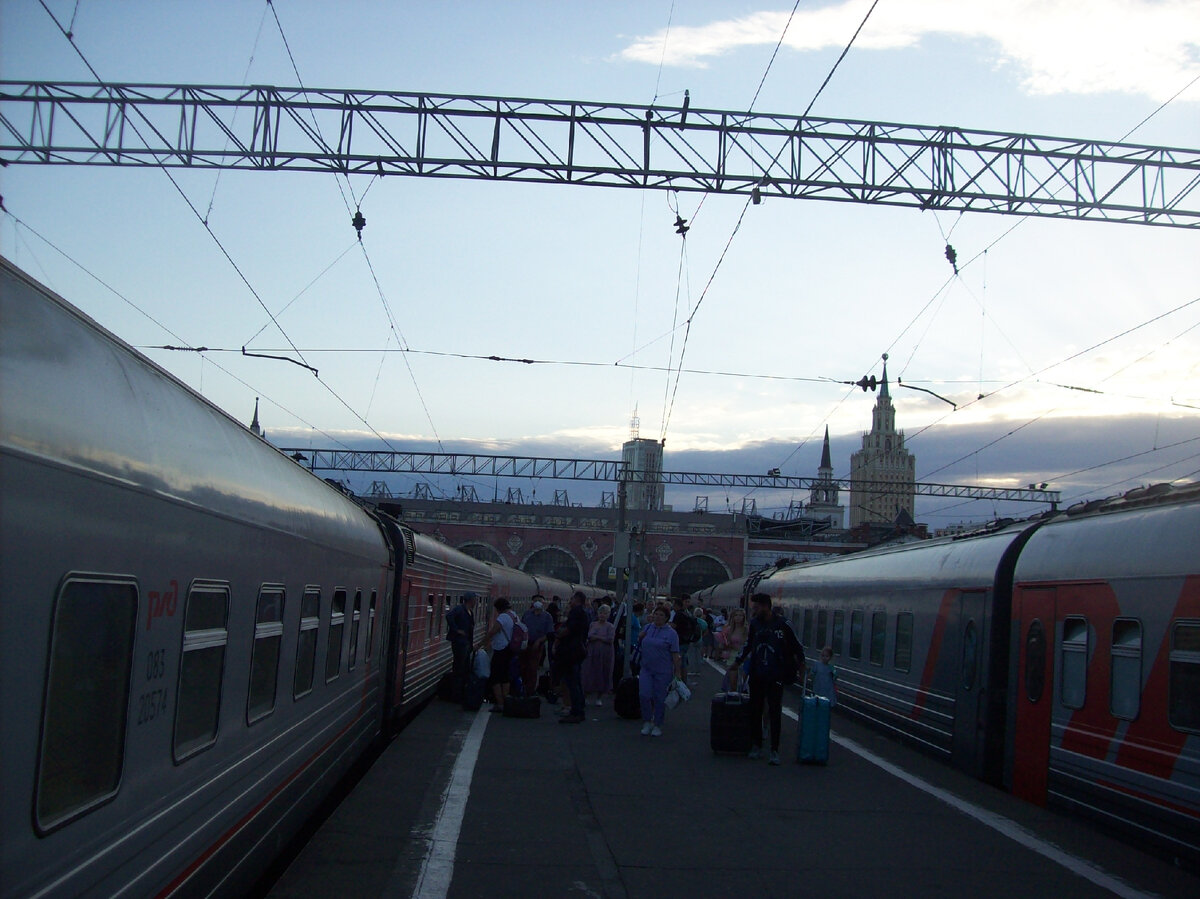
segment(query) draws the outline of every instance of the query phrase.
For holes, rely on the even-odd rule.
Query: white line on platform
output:
[[[486,706],[475,718],[467,734],[451,774],[429,841],[429,846],[412,894],[413,899],[443,899],[447,896],[453,875],[456,848],[484,731],[491,716]]]
[[[1127,899],[1142,899],[1155,895],[1137,890],[1088,861],[1072,855],[1047,842],[1009,819],[981,808],[906,771],[847,738],[831,734],[831,740],[885,771],[954,808],[1023,846],[1058,864],[1102,888]],[[798,713],[785,707],[783,713],[793,720],[798,720]],[[706,660],[710,666],[723,674],[725,669],[710,660]]]

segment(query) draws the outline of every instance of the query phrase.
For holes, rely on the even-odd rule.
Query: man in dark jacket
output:
[[[586,651],[589,623],[585,609],[586,595],[577,591],[571,598],[566,621],[560,632],[560,637],[556,642],[555,655],[570,696],[571,706],[569,714],[560,719],[560,723],[575,724],[585,721],[584,696],[581,677],[581,667]]]
[[[474,620],[473,613],[478,597],[476,593],[465,593],[462,598],[462,602],[451,609],[446,615],[447,632],[446,639],[451,642],[453,657],[453,676],[458,686],[460,696],[465,689],[471,665],[474,642]]]
[[[768,707],[771,738],[770,765],[780,765],[779,752],[781,727],[782,695],[784,685],[792,683],[805,666],[804,651],[792,628],[782,614],[773,610],[771,597],[764,593],[755,593],[751,600],[752,617],[747,641],[737,660],[740,665],[745,659],[750,659],[749,682],[753,747],[748,755],[753,760],[762,756],[762,720],[764,703]]]

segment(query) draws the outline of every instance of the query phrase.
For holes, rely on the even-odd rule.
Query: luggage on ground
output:
[[[482,707],[484,695],[485,680],[480,678],[472,672],[468,676],[462,699],[462,706],[465,711],[477,711]]]
[[[710,744],[713,752],[727,752],[744,753],[749,751],[752,745],[752,733],[751,708],[748,695],[737,692],[726,692],[714,695],[711,702],[710,723]]]
[[[828,758],[831,711],[830,702],[828,698],[806,693],[802,700],[799,719],[800,729],[797,745],[797,761],[801,763],[827,764]]]
[[[463,698],[463,693],[462,684],[459,678],[452,672],[448,672],[440,679],[437,691],[438,699],[461,703]]]
[[[639,719],[641,714],[638,678],[630,676],[622,679],[615,690],[613,705],[615,711],[620,717],[628,719]]]
[[[534,696],[525,697],[509,695],[504,699],[503,713],[504,717],[521,718],[531,719],[540,717],[541,698]]]

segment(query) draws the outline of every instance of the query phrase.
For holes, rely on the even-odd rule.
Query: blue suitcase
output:
[[[831,708],[829,699],[806,693],[802,701],[799,719],[800,729],[797,745],[797,763],[824,764],[828,763]]]

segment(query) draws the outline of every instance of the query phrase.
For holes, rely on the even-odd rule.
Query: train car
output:
[[[1200,487],[1172,488],[1162,485],[1036,519],[995,525],[971,534],[888,547],[764,572],[710,589],[704,601],[740,600],[746,592],[766,592],[784,610],[810,654],[832,645],[838,668],[839,709],[931,751],[964,771],[1037,803],[1061,806],[1137,836],[1147,845],[1193,865],[1200,864]]]
[[[1194,863],[1200,863],[1200,488],[1174,489],[1162,485],[1129,493],[1120,499],[1068,510],[1033,533],[1015,567],[1006,780],[1014,794],[1040,804],[1054,804],[1119,827]]]
[[[839,674],[839,708],[923,747],[967,772],[999,785],[1003,774],[1003,747],[1012,562],[1038,523],[1024,521],[965,536],[905,544],[767,571],[751,589],[770,594],[789,617],[808,654],[816,657],[824,645],[832,646]]]
[[[481,641],[488,620],[484,604],[491,588],[492,577],[489,565],[396,522],[389,527],[404,555],[395,604],[400,627],[396,628],[393,639],[391,688],[387,703],[390,720],[397,721],[409,715],[434,692],[441,678],[452,667],[452,649],[446,637],[445,614],[469,592],[482,597],[475,611],[477,645]]]
[[[0,635],[0,739],[0,882],[9,896],[161,896],[241,893],[381,729],[383,635],[390,613],[393,558],[378,522],[340,492],[315,477],[58,297],[6,262],[0,268],[0,582],[5,622]]]

